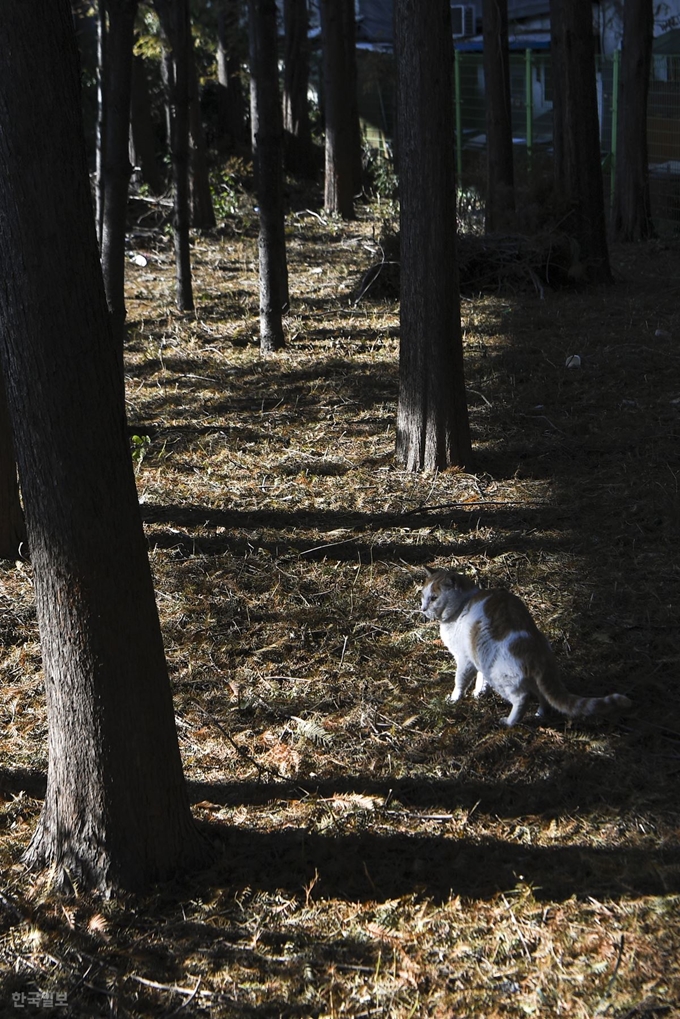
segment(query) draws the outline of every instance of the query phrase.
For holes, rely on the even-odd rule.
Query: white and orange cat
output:
[[[458,701],[476,678],[474,696],[479,697],[489,686],[513,706],[505,722],[509,727],[517,724],[524,715],[531,695],[539,701],[538,715],[542,717],[548,706],[570,717],[602,715],[631,707],[631,702],[626,696],[616,693],[603,697],[579,697],[570,693],[562,684],[550,643],[539,630],[525,605],[518,597],[503,589],[480,590],[472,580],[451,570],[427,570],[428,578],[422,590],[422,611],[428,619],[439,620],[441,639],[456,660],[456,678],[451,700]]]

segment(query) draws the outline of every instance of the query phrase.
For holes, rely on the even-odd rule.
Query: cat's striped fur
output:
[[[481,591],[470,579],[451,570],[428,571],[428,578],[422,590],[422,611],[428,619],[439,620],[442,641],[456,659],[456,680],[450,699],[458,701],[476,678],[474,694],[478,696],[489,686],[513,706],[505,724],[512,726],[521,720],[527,708],[530,695],[539,700],[539,717],[549,706],[570,717],[600,715],[632,707],[627,696],[615,693],[605,697],[579,697],[570,693],[562,683],[550,644],[535,624],[527,607],[518,597],[503,589]]]

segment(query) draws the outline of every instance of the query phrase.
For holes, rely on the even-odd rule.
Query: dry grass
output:
[[[138,463],[138,483],[177,708],[178,730],[196,816],[215,840],[215,867],[143,901],[54,900],[20,865],[44,789],[46,726],[29,564],[2,567],[1,813],[0,1014],[16,1015],[11,993],[66,994],[68,1015],[260,1017],[567,1016],[654,1017],[680,1014],[680,864],[677,791],[680,762],[677,613],[678,597],[679,249],[654,244],[614,251],[617,286],[585,293],[506,289],[462,302],[476,460],[473,472],[414,477],[393,463],[398,344],[398,306],[348,299],[373,257],[366,249],[379,231],[368,218],[347,227],[298,214],[289,226],[292,299],[287,351],[263,361],[256,350],[256,243],[250,233],[195,241],[196,316],[173,311],[170,248],[153,234],[142,245],[149,262],[129,272],[128,407]],[[473,572],[484,585],[509,585],[525,598],[555,646],[573,691],[627,693],[636,711],[617,723],[502,727],[498,700],[449,706],[453,663],[417,611],[420,566],[453,562]],[[579,370],[564,367],[572,353],[583,358]]]

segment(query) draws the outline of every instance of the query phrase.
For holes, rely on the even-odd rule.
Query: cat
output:
[[[490,687],[513,706],[504,723],[512,727],[523,719],[531,694],[539,700],[538,716],[542,717],[549,706],[570,717],[602,715],[632,707],[632,703],[626,696],[616,693],[603,697],[579,697],[570,693],[560,679],[554,655],[549,642],[536,625],[527,607],[518,597],[503,589],[481,590],[467,577],[452,570],[427,570],[427,582],[422,589],[421,609],[427,619],[439,619],[441,639],[456,660],[456,675],[454,689],[448,699],[458,701],[476,678],[474,696],[478,697]]]

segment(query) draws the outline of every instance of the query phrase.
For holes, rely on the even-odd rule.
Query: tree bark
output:
[[[8,5],[0,21],[0,261],[0,352],[14,430],[34,573],[37,614],[41,637],[48,718],[49,762],[45,804],[26,858],[31,865],[54,868],[55,878],[108,892],[118,887],[135,889],[200,861],[205,850],[190,813],[180,759],[169,684],[125,426],[125,412],[93,221],[80,107],[79,63],[68,0],[38,0]]]
[[[99,0],[106,5],[108,20],[105,52],[104,85],[104,107],[103,202],[101,248],[101,261],[108,306],[112,319],[116,346],[118,350],[122,377],[126,311],[125,300],[125,241],[129,182],[132,170],[129,157],[129,135],[134,24],[138,4],[137,0]]]
[[[154,194],[160,194],[164,188],[163,180],[156,153],[154,141],[154,127],[151,112],[151,106],[144,60],[141,56],[133,56],[132,70],[130,124],[130,160],[134,167],[139,167],[142,181],[149,187]]]
[[[173,222],[176,274],[176,303],[179,310],[194,310],[191,271],[190,245],[189,158],[189,64],[190,24],[188,0],[153,0],[159,18],[164,48],[172,57],[164,63],[168,80],[166,84],[170,138],[174,203]]]
[[[10,418],[6,400],[4,382],[0,376],[0,559],[17,559],[26,540],[25,522],[19,496],[15,452]]]
[[[106,55],[107,21],[106,0],[98,0],[97,9],[97,99],[95,189],[95,213],[97,236],[100,248],[102,240],[103,228],[104,193],[104,168],[106,125],[105,78],[107,62]]]
[[[190,31],[188,42],[190,153],[190,190],[191,224],[196,229],[213,229],[216,225],[209,179],[207,147],[200,103],[200,91],[193,38]]]
[[[310,64],[308,34],[309,23],[306,0],[284,0],[284,30],[285,38],[283,94],[284,152],[286,168],[291,172],[308,178],[315,177],[314,156],[309,113],[308,92]]]
[[[615,235],[621,241],[640,241],[654,236],[650,197],[647,136],[647,105],[651,63],[654,14],[652,0],[626,0],[624,5],[620,95],[618,119],[618,146],[616,167],[613,226]]]
[[[396,455],[410,471],[442,469],[450,465],[467,465],[471,451],[464,377],[456,251],[456,192],[454,174],[453,54],[449,0],[395,0],[395,49],[397,68],[397,126],[400,163],[401,241],[401,334]]]
[[[561,227],[576,240],[578,255],[570,270],[574,282],[608,283],[612,281],[607,244],[596,91],[592,7],[591,0],[550,0],[551,39],[554,85],[554,152],[556,195],[567,211]]]
[[[486,232],[509,230],[513,227],[515,209],[511,98],[509,65],[507,0],[483,0],[484,73],[485,77],[487,142]]]
[[[325,126],[325,173],[324,204],[327,212],[349,220],[354,219],[354,202],[356,167],[356,156],[353,151],[357,134],[352,121],[354,108],[351,96],[353,82],[352,69],[348,65],[348,55],[352,44],[347,37],[350,26],[345,0],[320,0],[319,6],[321,19]]]
[[[240,4],[239,0],[220,0],[218,11],[217,65],[219,88],[219,126],[223,149],[230,153],[248,145],[247,106],[241,78],[241,68],[239,16]]]
[[[342,0],[342,13],[344,25],[342,31],[343,38],[345,43],[346,91],[349,104],[350,150],[352,166],[353,191],[355,196],[361,194],[363,182],[362,147],[362,138],[358,106],[358,77],[356,39],[357,33],[355,13],[355,0]]]
[[[282,312],[288,303],[288,286],[283,208],[282,149],[283,132],[278,80],[276,9],[275,0],[248,0],[249,14],[251,62],[251,121],[254,126],[254,155],[260,223],[258,244],[260,292],[260,349],[263,354],[270,353],[284,345]]]

